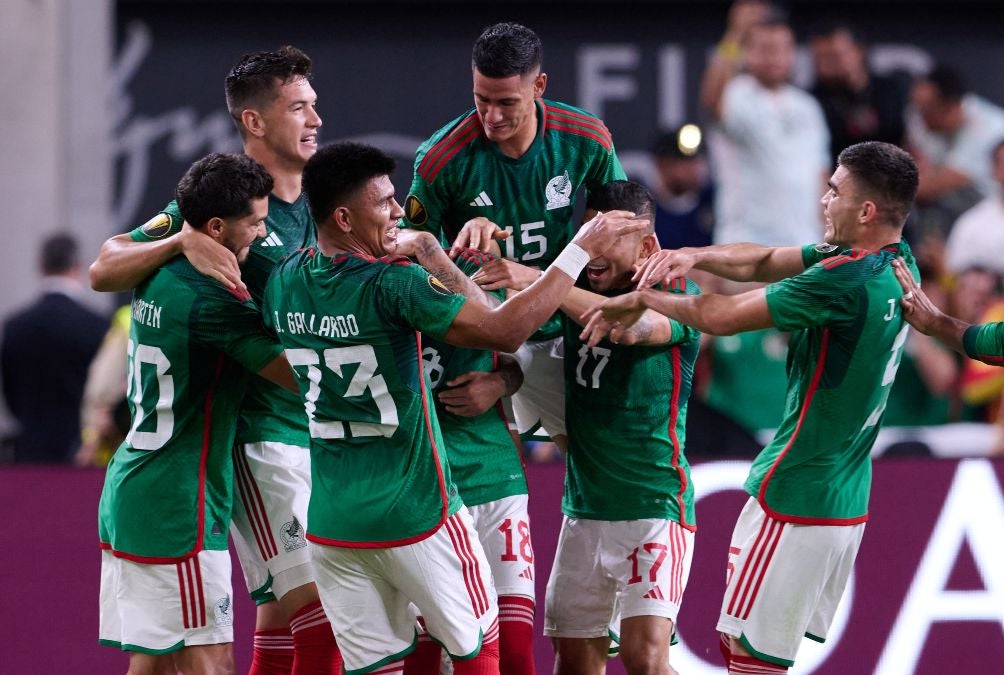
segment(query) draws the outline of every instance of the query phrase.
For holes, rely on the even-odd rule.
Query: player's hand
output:
[[[449,257],[454,258],[465,248],[472,248],[488,253],[491,241],[507,238],[511,235],[486,217],[479,216],[467,221],[457,236],[449,252]]]
[[[246,291],[246,286],[242,280],[236,256],[227,248],[213,239],[208,235],[192,227],[185,221],[181,230],[177,236],[181,237],[181,245],[182,253],[199,272],[216,280],[231,290],[240,289]]]
[[[594,347],[604,338],[608,336],[611,342],[625,344],[633,344],[634,336],[627,330],[640,319],[646,309],[642,292],[634,291],[629,293],[604,300],[583,313],[582,317],[585,327],[580,334],[580,339],[585,340],[589,347]]]
[[[505,392],[505,383],[502,377],[495,372],[488,372],[472,371],[446,382],[447,388],[438,394],[439,401],[443,404],[446,411],[465,417],[472,417],[482,414],[495,405]]]
[[[905,292],[900,301],[904,319],[924,334],[930,335],[935,323],[942,314],[917,283],[902,258],[897,258],[892,264],[897,280]]]
[[[541,271],[509,260],[498,259],[484,265],[470,278],[484,290],[489,291],[501,289],[508,289],[516,291],[522,291],[537,280],[541,275]]]
[[[632,278],[638,289],[644,289],[660,283],[669,283],[678,278],[685,277],[693,267],[696,261],[693,255],[687,254],[677,250],[662,249],[656,252],[645,260],[636,271]]]
[[[633,212],[613,210],[605,213],[600,212],[580,228],[572,241],[579,245],[593,259],[601,256],[616,243],[619,237],[646,229],[650,223],[646,218],[638,218]]]
[[[398,228],[396,235],[396,242],[393,254],[413,258],[419,258],[421,252],[425,250],[430,246],[439,247],[439,243],[435,236],[428,232],[405,228]]]

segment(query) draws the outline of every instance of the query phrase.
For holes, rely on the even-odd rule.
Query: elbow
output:
[[[713,336],[730,336],[735,334],[740,331],[740,328],[734,320],[725,313],[710,317],[699,325],[694,326],[702,333]]]
[[[94,291],[103,292],[110,292],[118,290],[112,286],[110,279],[101,266],[98,260],[90,265],[88,273],[90,286]]]

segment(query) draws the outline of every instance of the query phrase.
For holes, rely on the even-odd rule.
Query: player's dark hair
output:
[[[932,85],[938,93],[938,97],[944,102],[949,103],[959,102],[968,91],[967,84],[964,77],[958,70],[943,64],[938,64],[928,73],[922,79]]]
[[[212,153],[194,163],[178,183],[175,196],[181,215],[192,227],[203,228],[214,216],[225,219],[245,217],[252,212],[251,200],[269,196],[273,186],[273,179],[261,164],[246,155],[226,153]]]
[[[225,78],[225,89],[228,111],[243,138],[245,131],[241,118],[243,111],[250,108],[261,109],[278,97],[278,87],[299,78],[311,79],[311,59],[302,51],[295,47],[286,45],[275,51],[265,51],[252,53],[242,56]]]
[[[78,265],[78,253],[79,247],[76,238],[65,232],[48,236],[43,242],[40,253],[40,265],[42,273],[46,275],[54,275],[63,274],[70,271]]]
[[[612,210],[621,210],[633,212],[638,216],[648,218],[650,226],[646,232],[650,233],[654,231],[655,202],[649,190],[643,185],[637,182],[629,180],[616,180],[607,183],[595,190],[589,192],[585,208],[604,212]]]
[[[843,33],[847,35],[853,43],[861,47],[865,46],[865,42],[861,34],[857,28],[846,22],[841,20],[827,20],[818,23],[812,26],[809,31],[809,39],[834,37],[839,33]]]
[[[324,221],[372,178],[392,174],[397,164],[393,158],[376,147],[356,142],[342,142],[322,147],[312,156],[305,166],[302,179],[302,187],[310,205],[311,213],[317,223]]]
[[[542,46],[540,38],[530,29],[518,23],[502,22],[487,27],[475,42],[472,55],[472,63],[474,68],[483,75],[492,78],[506,78],[515,75],[522,76],[535,71],[542,64]]]
[[[892,144],[874,141],[869,141],[849,146],[839,154],[838,165],[844,167],[852,177],[856,186],[874,198],[881,217],[889,226],[901,227],[913,205],[918,187],[918,169],[913,159],[907,152]]]

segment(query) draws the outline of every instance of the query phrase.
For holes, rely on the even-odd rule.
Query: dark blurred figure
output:
[[[900,77],[879,75],[869,70],[867,59],[867,49],[858,35],[847,25],[837,23],[819,27],[812,35],[810,43],[815,75],[815,84],[811,91],[822,107],[830,133],[831,155],[834,160],[844,148],[862,141],[874,140],[904,146],[906,132],[905,115],[909,91],[909,82],[905,74]]]
[[[69,463],[80,443],[80,407],[89,365],[100,345],[109,324],[107,319],[87,308],[80,300],[83,289],[78,261],[78,244],[71,235],[57,234],[44,240],[41,252],[42,294],[35,302],[6,320],[0,345],[0,374],[5,398],[9,409],[20,425],[14,444],[14,461],[20,463]]]
[[[655,230],[661,248],[673,248],[706,246],[711,244],[714,221],[714,187],[710,179],[701,128],[693,124],[686,124],[670,132],[661,135],[654,144],[652,151],[656,174],[656,181],[650,188],[656,203]]]

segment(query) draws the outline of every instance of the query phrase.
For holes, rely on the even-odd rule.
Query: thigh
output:
[[[548,583],[545,601],[545,635],[556,638],[597,638],[608,636],[617,592],[617,582],[608,569],[609,552],[603,546],[603,521],[577,519],[565,517],[563,521],[555,558]]]
[[[179,671],[186,674],[199,675],[228,675],[234,673],[235,668],[233,656],[232,643],[185,647],[175,655],[175,661]]]
[[[533,549],[529,523],[528,506],[528,496],[523,493],[468,508],[480,541],[483,547],[490,566],[496,590],[499,596],[516,595],[534,599],[535,595],[534,581],[535,577]]]
[[[609,550],[613,559],[612,570],[618,582],[618,605],[621,619],[643,616],[662,617],[675,623],[689,576],[694,546],[694,532],[686,529],[676,522],[663,519],[645,519],[612,523],[607,536]]]
[[[525,343],[516,354],[524,375],[524,383],[512,398],[513,410],[519,434],[529,433],[539,424],[550,437],[565,435],[565,410],[562,339],[555,338],[547,341]]]

